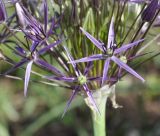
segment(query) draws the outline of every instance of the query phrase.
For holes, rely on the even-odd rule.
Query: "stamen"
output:
[[[120,59],[122,62],[127,63],[127,60],[126,56],[121,56]]]

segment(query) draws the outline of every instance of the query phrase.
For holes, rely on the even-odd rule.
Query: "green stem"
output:
[[[93,124],[94,132],[94,136],[106,136],[107,134],[106,133],[106,129],[105,124],[106,126],[105,121],[105,113],[106,109],[105,111],[106,107],[106,99],[103,99],[103,101],[99,106],[100,114],[96,113],[95,114],[92,110],[92,116]]]
[[[93,97],[96,104],[99,110],[99,112],[97,112],[97,111],[88,97],[87,99],[86,97],[85,101],[87,105],[91,110],[92,111],[92,115],[94,131],[94,136],[104,136],[108,135],[106,134],[105,119],[105,115],[106,103],[108,96],[112,102],[113,106],[114,107],[116,108],[121,107],[116,103],[115,98],[116,98],[115,95],[115,87],[114,85],[110,87],[111,86],[106,85],[104,86],[103,87],[99,89],[94,91],[93,93]]]
[[[103,87],[99,89],[94,91],[92,95],[93,95],[93,98],[99,110],[99,111],[98,113],[95,107],[95,105],[93,105],[92,100],[91,102],[89,97],[85,98],[85,102],[90,109],[91,109],[92,113],[93,124],[94,130],[94,136],[105,136],[107,135],[106,131],[105,122],[105,116],[106,118],[105,114],[106,104],[107,98],[111,98],[110,99],[114,108],[119,108],[123,107],[119,105],[116,103],[115,88],[115,85],[114,85],[110,87],[109,85],[107,85],[103,86]]]

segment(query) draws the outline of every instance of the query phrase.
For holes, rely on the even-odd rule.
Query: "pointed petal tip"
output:
[[[142,82],[143,83],[147,82],[143,79]]]
[[[80,29],[89,40],[98,48],[99,48],[103,53],[105,49],[106,50],[104,46],[103,47],[104,43],[98,40],[89,33],[86,31],[81,27],[80,28]]]
[[[129,73],[137,78],[143,82],[145,81],[139,74],[126,64],[123,62],[118,58],[114,56],[111,57],[112,61],[113,61],[118,65]]]
[[[81,32],[83,29],[81,26],[80,28]]]
[[[63,119],[66,113],[67,112],[63,112],[62,116],[61,114],[61,119]]]
[[[81,27],[80,28],[80,29],[85,35],[86,31]]]
[[[81,32],[85,33],[86,31],[81,27],[79,28]]]
[[[24,87],[24,96],[28,95],[27,94],[27,91],[30,78],[31,70],[33,62],[33,60],[31,60],[27,65],[25,74]]]
[[[63,118],[68,110],[68,109],[70,105],[77,93],[77,91],[79,88],[80,87],[76,87],[75,90],[73,90],[72,94],[69,100],[68,101],[63,113],[61,117],[62,118]]]

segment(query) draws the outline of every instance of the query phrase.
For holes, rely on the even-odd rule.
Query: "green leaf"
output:
[[[95,31],[95,29],[94,16],[93,9],[91,8],[89,8],[86,16],[84,20],[83,27],[85,30],[90,30],[90,32],[92,35]]]

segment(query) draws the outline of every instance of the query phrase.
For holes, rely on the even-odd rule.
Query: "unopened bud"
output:
[[[2,0],[0,0],[0,23],[6,21],[7,17],[7,15],[6,11],[5,6]]]
[[[152,21],[153,17],[154,17],[157,10],[158,4],[158,0],[152,0],[151,2],[147,7],[142,14],[142,21],[144,21],[148,22]]]
[[[19,3],[17,3],[19,2],[15,3],[16,13],[17,11],[18,20],[21,26],[24,28],[26,27],[26,22],[24,14],[24,11]]]

